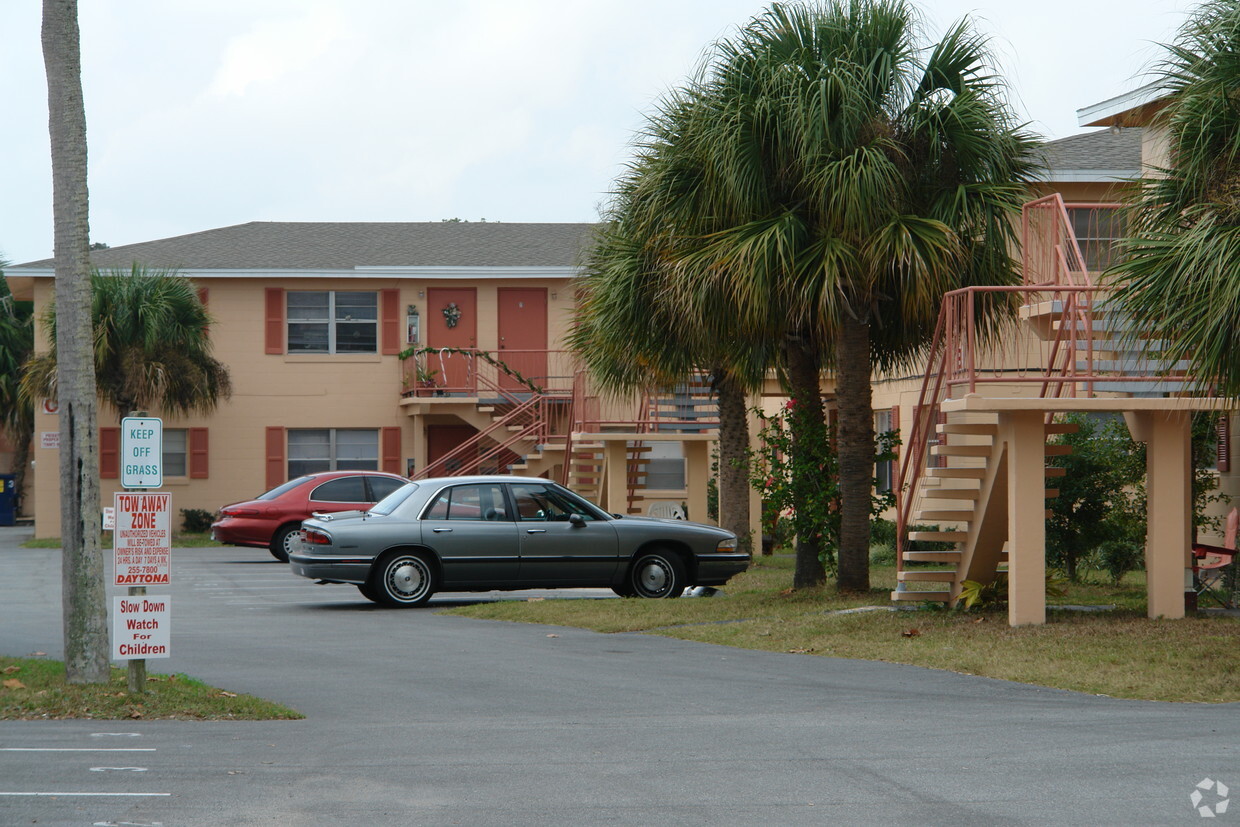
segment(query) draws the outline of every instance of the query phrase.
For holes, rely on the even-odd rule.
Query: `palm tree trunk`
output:
[[[81,80],[77,0],[43,0],[42,43],[48,86],[50,146],[52,159],[57,330],[58,399],[60,408],[60,475],[64,659],[68,683],[104,683],[110,678],[104,567],[98,525],[100,511],[97,442],[97,415],[90,302],[86,129]]]
[[[869,324],[845,315],[837,339],[836,362],[838,421],[837,449],[840,483],[840,535],[838,587],[841,592],[869,591],[869,555],[873,475],[875,457],[870,370],[870,331]]]
[[[795,457],[793,474],[794,524],[797,534],[796,555],[793,588],[800,589],[821,585],[826,580],[826,572],[820,555],[822,538],[827,535],[827,527],[823,523],[825,516],[817,513],[809,494],[819,483],[821,476],[829,466],[826,455],[828,449],[820,383],[820,361],[816,347],[811,343],[800,340],[790,340],[786,343],[785,354],[793,405],[790,414]]]
[[[749,524],[749,484],[747,471],[749,439],[744,392],[732,376],[724,372],[716,385],[719,402],[719,502],[722,526],[737,535],[739,549],[752,553],[753,540]]]

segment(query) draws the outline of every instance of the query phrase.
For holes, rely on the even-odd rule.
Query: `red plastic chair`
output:
[[[1231,609],[1236,608],[1234,597],[1224,586],[1229,567],[1235,564],[1237,534],[1240,527],[1240,511],[1234,507],[1227,516],[1223,547],[1204,544],[1194,544],[1192,548],[1193,562],[1192,568],[1197,585],[1197,592],[1199,604],[1202,596],[1208,596],[1225,608]]]

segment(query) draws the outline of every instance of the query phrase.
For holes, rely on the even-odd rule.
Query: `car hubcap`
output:
[[[410,563],[404,563],[392,569],[389,580],[396,592],[404,596],[412,596],[420,590],[422,582],[421,571],[414,565]]]
[[[657,563],[651,563],[642,568],[640,575],[640,581],[645,590],[650,593],[659,593],[666,589],[668,584],[668,573],[662,566]]]

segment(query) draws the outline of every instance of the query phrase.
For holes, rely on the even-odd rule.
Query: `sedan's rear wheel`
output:
[[[369,588],[375,592],[379,602],[392,607],[410,607],[424,605],[437,588],[435,569],[423,555],[408,552],[392,554],[382,559],[372,572]]]
[[[635,595],[644,598],[662,598],[667,599],[679,597],[684,590],[687,580],[684,565],[679,556],[667,551],[659,550],[642,554],[632,566],[629,581]]]
[[[281,562],[287,563],[291,552],[297,549],[299,541],[300,524],[294,523],[280,527],[275,533],[269,545],[271,555]]]

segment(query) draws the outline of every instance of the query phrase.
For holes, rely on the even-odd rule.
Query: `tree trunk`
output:
[[[730,375],[723,373],[716,385],[719,403],[719,508],[722,519],[720,525],[738,536],[738,549],[753,554],[753,541],[750,526],[748,463],[749,436],[744,392]]]
[[[99,529],[100,513],[97,444],[97,407],[93,359],[88,211],[86,129],[81,81],[77,0],[43,0],[42,42],[48,87],[50,145],[52,161],[57,329],[57,380],[60,411],[60,479],[64,656],[68,683],[103,683],[110,677],[105,581]]]
[[[840,535],[838,589],[845,592],[869,591],[869,553],[875,452],[870,374],[870,325],[845,315],[837,340],[836,361],[838,419],[837,450],[840,482]]]
[[[828,534],[823,515],[817,513],[807,496],[829,466],[825,455],[828,449],[820,383],[821,369],[817,349],[812,343],[791,340],[786,343],[785,354],[793,405],[790,411],[794,454],[793,493],[797,539],[793,588],[800,589],[821,585],[827,577],[821,557],[821,538]]]

